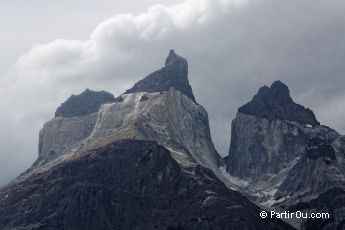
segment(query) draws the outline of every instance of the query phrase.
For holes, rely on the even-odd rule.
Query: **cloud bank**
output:
[[[116,15],[98,25],[87,40],[73,40],[59,39],[46,44],[36,44],[26,53],[21,56],[10,71],[0,78],[0,105],[2,109],[0,116],[1,127],[0,134],[1,141],[0,152],[0,184],[4,183],[26,168],[35,160],[37,153],[38,133],[44,122],[52,118],[56,107],[70,95],[80,93],[86,88],[97,90],[106,90],[118,96],[136,81],[162,66],[169,49],[174,48],[176,52],[188,59],[190,68],[190,81],[198,102],[206,107],[209,113],[213,138],[217,148],[222,155],[227,155],[230,139],[230,124],[236,113],[238,107],[250,100],[260,86],[279,79],[289,85],[292,95],[297,102],[311,108],[323,124],[329,125],[341,132],[345,130],[345,123],[342,116],[345,112],[344,100],[345,72],[345,32],[343,28],[345,24],[345,2],[341,0],[294,0],[290,1],[276,0],[187,0],[183,3],[171,6],[154,5],[145,12],[137,15],[127,14]]]

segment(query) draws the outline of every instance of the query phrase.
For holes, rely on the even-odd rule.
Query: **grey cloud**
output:
[[[169,49],[174,48],[181,55],[189,60],[191,82],[198,102],[206,107],[210,117],[213,139],[220,153],[226,156],[230,139],[230,123],[239,106],[250,100],[260,86],[279,79],[289,85],[292,95],[296,101],[314,110],[319,120],[324,124],[331,125],[339,131],[345,131],[345,125],[341,116],[345,112],[343,87],[345,86],[345,67],[342,62],[345,58],[345,32],[343,28],[345,20],[345,2],[338,0],[333,1],[319,0],[288,1],[278,0],[237,1],[223,0],[216,1],[207,0],[195,1],[189,0],[184,3],[171,7],[158,6],[152,7],[145,13],[136,16],[130,15],[118,15],[100,24],[91,34],[89,40],[60,40],[34,47],[21,57],[13,69],[1,79],[1,97],[7,94],[7,99],[0,102],[1,107],[7,110],[0,117],[6,132],[0,131],[1,137],[6,136],[8,141],[0,146],[0,159],[21,155],[24,159],[23,167],[35,158],[38,131],[44,121],[50,118],[58,104],[71,94],[81,92],[84,88],[105,89],[116,95],[120,94],[133,83],[163,65],[164,59]],[[13,160],[7,164],[18,164]],[[20,147],[12,142],[21,143]]]

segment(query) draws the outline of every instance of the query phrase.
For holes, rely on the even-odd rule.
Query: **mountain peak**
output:
[[[176,54],[174,50],[171,49],[168,56],[165,61],[165,66],[147,76],[143,79],[138,82],[130,89],[125,92],[127,94],[141,92],[149,92],[147,93],[167,91],[171,88],[179,91],[190,98],[195,102],[195,98],[191,87],[189,83],[188,76],[188,63],[186,59]]]
[[[55,117],[63,117],[68,118],[78,116],[84,116],[98,111],[101,105],[104,103],[114,100],[114,96],[110,93],[103,91],[94,91],[87,88],[87,89],[78,95],[74,95],[70,96],[67,100],[58,107],[55,113]]]
[[[255,97],[258,97],[264,100],[273,100],[277,103],[281,105],[291,103],[293,102],[292,98],[291,98],[288,86],[286,85],[282,82],[278,80],[272,83],[270,87],[266,86],[261,87]]]
[[[187,64],[187,63],[186,59],[183,58],[175,53],[174,49],[171,49],[167,58],[166,57],[165,66],[171,65],[177,62],[181,62],[185,64]]]
[[[319,123],[316,119],[315,115],[311,110],[300,105],[294,102],[290,95],[289,89],[287,85],[282,82],[278,80],[272,83],[270,87],[266,86],[261,87],[258,92],[251,101],[241,107],[240,107],[238,111],[245,114],[252,115],[269,119],[279,119],[283,120],[294,121],[303,124],[318,125]]]

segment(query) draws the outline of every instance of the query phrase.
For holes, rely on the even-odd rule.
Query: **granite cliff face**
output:
[[[226,160],[227,172],[241,183],[242,189],[255,197],[258,202],[265,206],[285,210],[302,203],[307,203],[319,196],[335,189],[345,189],[344,152],[344,138],[331,128],[320,125],[312,111],[294,103],[290,96],[288,88],[280,81],[272,83],[271,87],[262,87],[252,101],[240,108],[236,117],[232,122],[231,139],[229,154]]]
[[[124,137],[131,138],[149,140],[153,140],[171,150],[176,159],[182,163],[195,162],[214,171],[218,171],[218,163],[219,157],[212,143],[207,113],[203,107],[194,103],[191,99],[178,91],[171,88],[170,90],[160,93],[140,93],[126,94],[122,95],[123,101],[103,106],[99,112],[98,118],[94,129],[90,136],[92,140],[104,139],[104,135],[109,137],[106,139],[116,139]]]
[[[77,143],[83,140],[90,135],[96,123],[97,113],[102,104],[108,103],[116,101],[113,95],[107,92],[103,91],[98,92],[87,89],[79,95],[73,95],[58,107],[55,113],[55,118],[45,123],[39,134],[39,138],[38,159],[36,164],[40,164],[48,162],[69,151]]]
[[[331,142],[340,136],[337,132],[325,126],[310,126],[304,125],[294,122],[284,120],[276,119],[269,120],[265,118],[244,114],[239,112],[232,123],[232,134],[229,155],[227,158],[227,168],[231,175],[252,181],[269,174],[276,174],[282,170],[287,168],[292,165],[305,149],[312,138],[319,138]]]
[[[183,164],[197,163],[212,170],[221,176],[218,166],[220,158],[212,143],[207,113],[205,109],[196,103],[187,77],[188,69],[187,61],[171,50],[165,62],[165,67],[157,71],[140,81],[132,88],[112,102],[101,105],[98,112],[76,117],[64,118],[58,117],[46,123],[40,133],[39,150],[39,160],[35,164],[40,165],[62,155],[68,155],[95,144],[100,141],[104,143],[118,139],[131,138],[143,140],[153,140],[171,150],[174,157]],[[70,98],[63,105],[70,104]],[[90,102],[86,102],[81,107],[87,106]]]
[[[329,143],[333,141],[340,136],[337,132],[325,126],[320,126],[312,111],[294,103],[289,93],[289,89],[282,82],[278,81],[272,84],[270,88],[266,87],[262,87],[250,102],[239,108],[238,113],[232,124],[232,132],[227,168],[230,174],[248,180],[254,180],[268,174],[276,174],[293,163],[301,154],[312,138],[324,140]]]
[[[38,162],[42,163],[46,163],[67,152],[77,143],[83,140],[90,135],[93,129],[96,122],[97,117],[97,113],[93,113],[88,115],[82,116],[76,116],[69,118],[57,117],[50,121],[44,124],[44,125],[40,132],[39,137]]]
[[[115,100],[94,100],[94,93],[85,101],[83,95],[71,98],[58,109],[60,115],[45,124],[40,133],[39,150],[39,157],[32,167],[0,191],[0,229],[50,229],[144,229],[184,230],[209,229],[221,230],[236,229],[294,229],[279,219],[262,219],[258,216],[261,209],[239,193],[228,188],[224,183],[228,182],[218,167],[220,159],[212,143],[207,114],[204,108],[196,103],[187,76],[187,61],[171,51],[163,68],[146,77]],[[82,109],[92,101],[92,109]]]
[[[341,168],[344,173],[345,171],[345,136],[340,136],[332,143],[332,147],[334,148],[336,155],[337,160],[340,165]]]
[[[323,193],[324,193],[333,188],[345,188],[345,177],[344,179],[345,172],[341,170],[339,163],[336,158],[334,148],[329,144],[320,139],[318,140],[312,139],[311,141],[302,153],[296,164],[290,169],[285,178],[279,186],[277,191],[275,197],[279,199],[284,198],[279,205],[290,206],[296,202],[307,201],[312,197],[316,197]]]

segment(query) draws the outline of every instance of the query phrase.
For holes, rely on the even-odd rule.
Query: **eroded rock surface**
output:
[[[97,113],[93,113],[85,116],[68,118],[58,117],[44,124],[44,126],[41,130],[39,136],[38,161],[42,163],[47,162],[54,159],[62,154],[67,152],[77,143],[83,140],[90,135],[96,123]]]
[[[137,83],[134,87],[111,102],[101,105],[96,113],[82,116],[67,118],[56,118],[46,123],[41,131],[40,138],[40,148],[39,155],[44,161],[37,162],[36,166],[54,159],[62,154],[69,155],[81,150],[92,146],[99,141],[108,142],[119,139],[130,138],[145,140],[153,140],[171,150],[173,156],[182,164],[189,164],[196,163],[211,169],[220,176],[218,165],[220,158],[212,142],[211,137],[207,112],[202,106],[196,103],[188,80],[188,68],[187,61],[171,50],[162,69],[155,72]]]

